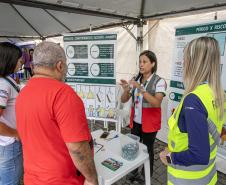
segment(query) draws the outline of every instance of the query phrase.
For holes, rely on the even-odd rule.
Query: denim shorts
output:
[[[21,144],[19,141],[15,141],[15,142],[11,144],[6,146],[1,146],[0,144],[0,185],[19,185],[23,172],[23,165],[22,148]]]

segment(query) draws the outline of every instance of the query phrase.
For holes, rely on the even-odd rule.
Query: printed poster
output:
[[[87,117],[92,118],[115,119],[116,97],[116,75],[115,71],[116,57],[116,48],[117,34],[112,33],[102,34],[95,34],[90,33],[86,34],[80,34],[64,35],[64,47],[67,59],[68,67],[68,73],[66,78],[66,82],[74,89],[84,102]]]

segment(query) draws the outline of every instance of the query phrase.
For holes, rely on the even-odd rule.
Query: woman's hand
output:
[[[121,83],[120,84],[122,87],[124,91],[129,91],[130,90],[129,85],[127,81],[123,79],[120,80]]]
[[[168,148],[165,148],[159,155],[162,162],[164,164],[167,166],[168,164],[166,157],[169,153],[169,152]]]
[[[131,96],[130,91],[131,89],[127,81],[123,79],[119,80],[121,81],[120,85],[121,85],[124,91],[122,95],[121,96],[121,101],[122,103],[126,103],[130,98]]]
[[[140,89],[141,85],[136,81],[134,80],[130,80],[129,83],[130,87],[135,88],[136,88]]]

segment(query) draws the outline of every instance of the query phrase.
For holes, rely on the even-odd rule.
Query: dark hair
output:
[[[17,65],[18,59],[21,58],[22,54],[22,53],[19,47],[15,46],[15,45],[8,42],[3,42],[1,43],[0,44],[0,76],[3,77],[7,76],[13,73],[14,73],[15,69]]]
[[[35,51],[34,50],[32,47],[30,50],[29,48],[29,55],[31,51]]]
[[[153,67],[151,72],[154,73],[157,71],[157,58],[154,52],[153,52],[149,50],[144,50],[144,51],[140,53],[139,57],[143,55],[147,56],[151,62],[152,64],[154,62],[155,63],[154,67]]]

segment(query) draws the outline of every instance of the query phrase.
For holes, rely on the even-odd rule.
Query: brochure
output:
[[[109,159],[104,160],[101,164],[113,171],[115,171],[120,168],[123,164],[123,163],[116,160],[112,158],[107,158]]]

